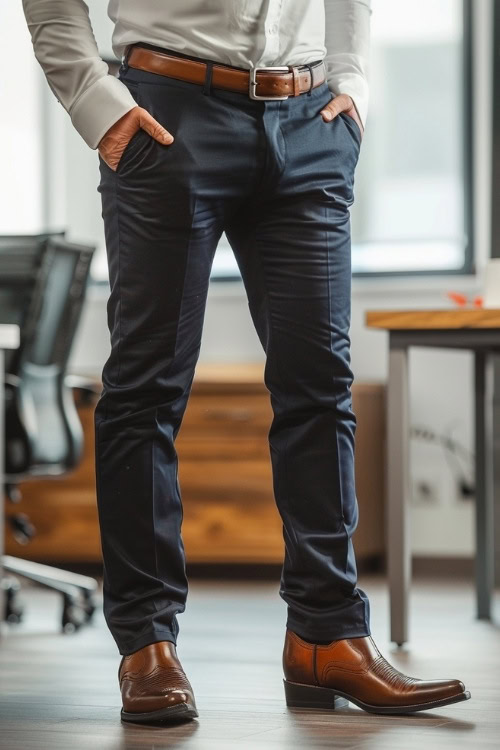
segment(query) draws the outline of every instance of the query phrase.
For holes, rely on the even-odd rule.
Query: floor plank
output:
[[[132,726],[119,721],[120,698],[117,679],[119,654],[103,618],[100,604],[93,623],[73,634],[59,634],[60,601],[56,594],[22,582],[26,613],[22,625],[5,627],[0,644],[0,750],[87,750],[139,750],[145,748],[182,748],[186,750],[216,750],[258,748],[262,750],[310,750],[335,747],[340,750],[390,750],[394,748],[438,750],[442,748],[498,748],[500,744],[500,720],[498,710],[500,698],[500,594],[495,597],[493,623],[475,620],[474,591],[470,581],[415,581],[411,599],[410,641],[402,650],[388,642],[388,598],[384,579],[366,576],[359,583],[370,597],[373,636],[386,657],[399,669],[418,678],[457,677],[463,680],[473,696],[468,702],[410,716],[387,717],[370,715],[352,705],[336,712],[287,708],[284,702],[281,661],[286,607],[278,594],[279,582],[191,581],[186,611],[179,616],[178,654],[194,688],[200,716],[196,721],[170,726]]]

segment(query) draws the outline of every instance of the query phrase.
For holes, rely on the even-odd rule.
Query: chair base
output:
[[[99,583],[93,578],[20,558],[4,555],[1,559],[1,566],[6,572],[22,576],[52,590],[59,592],[63,598],[63,605],[61,623],[63,631],[76,630],[91,619],[96,608],[95,594]],[[7,593],[6,610],[4,614],[4,619],[19,623],[23,611],[14,605],[14,598],[18,589],[12,579],[8,579],[4,587]]]

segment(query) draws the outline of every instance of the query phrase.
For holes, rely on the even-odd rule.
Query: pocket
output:
[[[155,140],[145,129],[139,128],[131,137],[127,143],[121,155],[115,170],[116,173],[121,173],[123,169],[132,158],[137,154],[141,152],[141,144],[145,145]],[[140,82],[128,81],[119,77],[119,78],[127,87],[136,102],[137,106],[142,106],[141,87]]]
[[[347,126],[350,132],[355,140],[358,149],[360,149],[362,136],[360,127],[354,118],[349,115],[344,111],[341,111],[339,114],[344,122]]]
[[[134,152],[134,146],[141,142],[141,134],[150,137],[148,133],[142,128],[134,133],[127,143],[121,155],[115,171],[118,172],[123,164],[125,163],[130,154]]]

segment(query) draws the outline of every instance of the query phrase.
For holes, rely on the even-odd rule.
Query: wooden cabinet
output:
[[[263,363],[234,365],[198,364],[189,401],[176,443],[179,458],[178,475],[184,510],[182,533],[188,562],[247,563],[282,563],[284,549],[281,520],[274,501],[268,436],[272,415],[269,393],[263,382]],[[93,562],[101,560],[100,545],[95,495],[93,405],[78,406],[86,438],[84,459],[77,470],[65,477],[26,482],[21,485],[23,499],[17,508],[30,516],[38,532],[30,544],[22,547],[7,533],[7,553],[47,562]],[[359,561],[379,556],[383,551],[384,440],[384,385],[378,384],[356,383],[353,388],[353,405],[357,417],[356,440],[356,483],[361,516],[354,540]]]

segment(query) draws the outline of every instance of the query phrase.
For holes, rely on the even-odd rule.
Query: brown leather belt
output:
[[[253,99],[284,99],[304,93],[322,84],[326,78],[324,62],[320,62],[313,65],[265,66],[256,67],[248,71],[220,63],[212,63],[211,86],[247,94]],[[207,63],[162,52],[137,45],[133,45],[127,48],[126,63],[131,67],[203,85],[206,81]]]

